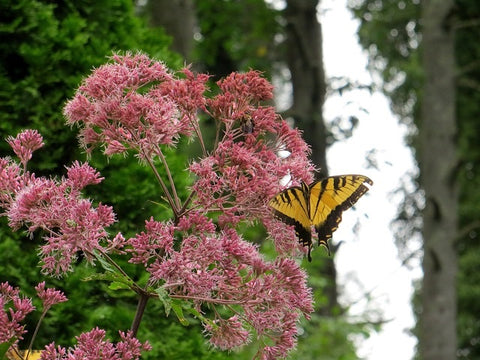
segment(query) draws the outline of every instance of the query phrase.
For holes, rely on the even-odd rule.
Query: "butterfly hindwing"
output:
[[[319,244],[328,247],[327,240],[331,238],[333,232],[337,229],[342,217],[342,213],[356,203],[359,198],[369,189],[365,184],[374,184],[368,177],[361,175],[342,175],[340,176],[332,176],[310,185],[309,197],[310,211],[310,218],[316,230]]]
[[[288,188],[274,197],[269,203],[270,206],[274,211],[275,216],[287,224],[293,226],[301,244],[308,247],[310,249],[312,247],[311,232],[311,222],[308,213],[308,196],[306,196],[305,191],[309,189],[305,186]]]
[[[42,350],[32,350],[28,352],[27,350],[17,350],[15,351],[11,348],[5,355],[7,360],[21,360],[26,359],[27,352],[28,354],[28,360],[37,360],[41,358]]]

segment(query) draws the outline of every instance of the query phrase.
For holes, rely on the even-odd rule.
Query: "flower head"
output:
[[[285,356],[296,345],[296,323],[302,314],[306,316],[313,311],[311,292],[306,283],[306,275],[292,259],[279,259],[271,263],[265,261],[259,253],[257,247],[241,238],[234,229],[228,228],[219,233],[214,230],[190,233],[186,226],[188,219],[182,225],[183,239],[180,250],[171,250],[167,257],[156,254],[154,262],[145,266],[151,274],[152,283],[159,282],[173,296],[191,300],[199,310],[204,306],[239,305],[238,312],[226,318],[221,316],[216,312],[212,323],[204,323],[205,330],[210,336],[210,343],[222,349],[232,349],[248,342],[251,336],[247,329],[254,329],[258,336],[274,339],[274,345],[260,351],[277,355],[265,358],[271,359]],[[189,223],[194,230],[197,220]]]
[[[26,333],[25,327],[22,323],[27,315],[35,309],[32,303],[31,299],[20,297],[18,288],[14,288],[7,283],[9,282],[0,283],[0,344],[2,343],[11,341],[12,339],[16,342],[23,339],[23,334]]]
[[[217,146],[212,153],[192,163],[189,168],[198,178],[192,187],[196,194],[196,201],[202,208],[217,209],[221,212],[219,219],[219,226],[235,225],[242,220],[266,219],[271,215],[266,203],[281,189],[280,179],[288,175],[295,182],[311,182],[313,166],[308,160],[309,148],[302,139],[298,130],[291,129],[270,106],[261,106],[261,100],[272,98],[272,86],[256,72],[252,71],[244,74],[233,74],[218,83],[222,92],[207,102],[209,113],[225,126]],[[279,154],[281,150],[288,151],[291,155],[286,157]]]
[[[129,254],[131,263],[140,265],[149,273],[150,279],[147,289],[158,287],[176,301],[185,301],[195,308],[213,345],[222,349],[231,349],[247,343],[254,334],[270,345],[260,349],[258,356],[267,359],[283,357],[295,346],[297,320],[313,311],[311,290],[306,286],[306,275],[290,256],[300,248],[291,228],[274,221],[267,202],[282,189],[281,179],[289,175],[292,183],[311,182],[313,166],[308,159],[309,149],[297,130],[291,129],[272,107],[261,103],[272,98],[272,86],[255,71],[232,74],[218,83],[219,93],[209,99],[205,96],[207,75],[193,73],[188,67],[178,75],[172,73],[161,63],[141,54],[127,55],[114,55],[110,63],[98,68],[82,83],[73,99],[67,103],[64,112],[68,123],[79,125],[82,145],[89,151],[99,145],[107,156],[132,150],[153,169],[174,215],[173,220],[159,221],[151,217],[145,223],[145,230],[127,240],[119,233],[111,239],[106,229],[116,220],[112,208],[101,203],[95,206],[80,193],[87,185],[99,183],[103,179],[98,172],[87,164],[76,162],[68,168],[65,179],[36,178],[25,171],[25,165],[31,155],[22,148],[34,149],[40,145],[34,133],[17,141],[11,140],[24,166],[23,171],[10,160],[0,160],[0,202],[5,209],[12,229],[25,225],[31,233],[41,228],[45,242],[41,249],[44,273],[60,275],[69,270],[77,252],[82,251],[91,262],[95,255],[122,249],[121,254]],[[142,344],[129,333],[120,333],[121,341],[115,344],[105,338],[105,331],[97,328],[76,338],[78,345],[69,349],[48,345],[41,358],[76,359],[136,359],[148,345]],[[180,137],[198,136],[203,153],[187,167],[196,176],[187,198],[180,197],[161,146],[174,146]],[[262,220],[274,240],[279,256],[271,261],[264,260],[257,245],[245,240],[237,229],[239,224]],[[214,147],[208,151],[202,136],[200,114],[211,117],[218,124]],[[66,299],[62,293],[41,283],[36,287],[45,309]],[[160,164],[165,166],[166,177],[155,167]]]
[[[248,343],[250,339],[250,332],[244,328],[244,324],[240,321],[238,316],[235,315],[227,319],[219,319],[215,322],[214,326],[206,324],[205,329],[210,335],[210,343],[216,347],[223,350],[228,350]]]
[[[44,145],[42,136],[35,130],[26,130],[18,134],[16,138],[8,137],[7,141],[10,145],[22,164],[25,170],[27,162],[31,159],[33,151],[34,151],[40,148]]]
[[[106,230],[115,220],[115,215],[111,207],[100,204],[95,208],[89,200],[82,197],[80,190],[83,186],[101,181],[97,174],[92,168],[78,164],[68,169],[69,177],[59,180],[41,178],[35,179],[19,191],[7,212],[10,227],[16,229],[23,225],[27,226],[30,232],[40,229],[46,230],[44,237],[46,244],[41,247],[41,255],[43,259],[43,272],[58,276],[70,270],[77,251],[82,251],[90,261],[95,250],[104,251],[100,241],[108,241],[108,234]],[[119,248],[124,245],[118,243]]]
[[[174,242],[173,234],[175,228],[171,222],[167,223],[157,222],[152,218],[148,221],[146,221],[146,232],[143,232],[128,240],[128,244],[132,246],[127,251],[131,253],[132,257],[129,261],[133,263],[140,263],[146,266],[154,260],[167,255],[173,252],[173,240]]]
[[[58,303],[65,302],[69,299],[60,291],[52,288],[45,288],[45,282],[41,282],[34,288],[37,292],[38,297],[42,300],[43,306],[43,312],[46,312],[52,306]]]
[[[121,340],[116,344],[105,338],[106,333],[104,329],[95,328],[90,331],[82,334],[76,337],[78,343],[74,347],[66,349],[60,346],[55,346],[55,342],[46,346],[41,355],[41,360],[59,359],[60,360],[135,360],[140,358],[142,351],[149,351],[151,348],[148,342],[142,343],[134,337],[131,331],[125,332],[119,331]]]
[[[116,54],[112,57],[112,63],[99,67],[83,82],[74,98],[68,102],[64,110],[68,123],[81,126],[80,135],[82,145],[89,151],[96,145],[102,146],[106,155],[124,152],[133,148],[141,158],[151,157],[159,152],[158,145],[174,145],[180,135],[190,136],[197,125],[197,109],[205,106],[203,94],[208,76],[195,76],[187,68],[183,72],[187,78],[175,78],[162,63],[153,60],[142,54],[120,56]]]

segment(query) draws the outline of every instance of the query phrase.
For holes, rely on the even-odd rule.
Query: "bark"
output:
[[[454,5],[454,0],[429,0],[422,3],[423,35],[423,67],[425,71],[425,81],[422,108],[422,117],[420,127],[420,160],[421,180],[426,199],[426,205],[423,216],[424,257],[422,266],[424,274],[422,292],[422,310],[420,318],[420,352],[423,360],[440,360],[455,359],[457,346],[456,327],[456,290],[457,256],[454,243],[457,233],[458,193],[455,174],[457,164],[455,139],[456,133],[454,73],[455,69],[454,50],[454,33],[448,21]]]
[[[286,46],[287,52],[286,57],[291,76],[293,92],[293,104],[286,114],[294,118],[295,125],[304,131],[303,136],[305,140],[312,148],[312,161],[320,170],[316,177],[321,178],[328,176],[326,156],[326,131],[323,116],[323,107],[326,89],[323,61],[321,24],[317,20],[317,12],[318,0],[288,0],[285,13],[287,40]],[[322,263],[320,272],[328,279],[328,285],[325,289],[327,303],[317,311],[323,315],[332,315],[338,304],[338,295],[337,291],[336,270],[333,258],[326,258]],[[319,271],[318,262],[314,262],[315,271]]]
[[[317,20],[317,12],[318,0],[288,0],[285,12],[287,39],[287,52],[286,56],[291,75],[293,91],[293,105],[288,112],[294,119],[297,126],[304,131],[303,137],[312,148],[312,161],[320,168],[319,177],[327,176],[326,147],[326,132],[322,112],[326,89],[323,63],[322,40],[321,24]]]
[[[148,4],[151,23],[154,26],[160,26],[164,28],[167,34],[172,37],[172,49],[182,55],[188,61],[191,57],[193,47],[195,19],[196,19],[193,0],[150,0]]]

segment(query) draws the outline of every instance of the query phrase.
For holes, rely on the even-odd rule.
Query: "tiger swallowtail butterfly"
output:
[[[275,217],[289,225],[293,225],[301,244],[308,247],[308,260],[311,261],[311,250],[313,246],[311,228],[313,225],[318,235],[318,244],[326,247],[329,252],[328,239],[332,238],[332,233],[337,229],[342,217],[342,213],[356,203],[359,198],[369,190],[367,185],[373,185],[372,180],[362,175],[341,175],[339,176],[332,176],[308,185],[302,182],[300,186],[288,188],[283,191],[270,200],[269,205],[273,210]]]

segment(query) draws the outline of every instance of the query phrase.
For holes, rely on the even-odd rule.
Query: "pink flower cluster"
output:
[[[7,138],[7,141],[10,145],[22,164],[25,170],[27,163],[31,158],[34,151],[44,146],[43,140],[40,134],[35,130],[26,130],[18,135],[16,138],[11,137],[11,136]]]
[[[31,233],[38,229],[46,230],[44,237],[46,244],[41,247],[42,268],[45,273],[59,276],[71,269],[71,263],[75,260],[76,252],[82,250],[90,261],[95,250],[103,251],[104,247],[99,243],[103,240],[108,241],[108,235],[105,229],[115,221],[115,216],[111,207],[100,204],[96,207],[92,205],[91,201],[83,198],[81,192],[84,187],[90,184],[98,184],[102,179],[96,171],[87,164],[81,164],[77,162],[67,169],[67,177],[60,180],[41,178],[36,178],[27,172],[22,173],[16,164],[3,159],[0,163],[0,177],[5,185],[2,192],[4,197],[3,205],[9,220],[9,224],[13,229],[17,229],[25,225]]]
[[[167,290],[171,297],[192,300],[196,308],[202,313],[202,306],[227,306],[234,312],[226,319],[215,312],[213,322],[204,323],[205,330],[210,336],[210,343],[222,349],[230,349],[244,344],[250,340],[249,328],[253,328],[258,336],[271,338],[274,345],[261,350],[265,359],[274,359],[285,356],[295,344],[296,331],[296,323],[301,315],[307,316],[313,310],[311,292],[306,283],[306,275],[292,259],[280,258],[271,263],[263,259],[256,246],[246,241],[231,227],[218,232],[211,219],[197,212],[193,212],[183,217],[177,226],[152,220],[146,222],[146,231],[129,240],[132,254],[131,262],[144,264],[151,275],[151,285],[157,283]],[[173,249],[174,235],[181,233],[182,241],[181,248],[177,251]],[[232,310],[234,305],[241,305],[240,309]]]
[[[37,131],[31,130],[27,130],[18,134],[16,138],[10,137],[7,140],[22,164],[23,166],[23,170],[18,164],[7,157],[5,158],[0,158],[0,207],[6,209],[13,203],[16,193],[25,187],[33,181],[35,176],[26,171],[26,164],[31,158],[34,151],[43,146],[43,138]]]
[[[121,233],[111,238],[105,229],[115,221],[113,209],[101,204],[96,207],[80,193],[84,187],[102,181],[99,174],[87,164],[73,163],[63,179],[36,178],[25,169],[32,152],[43,143],[36,132],[25,132],[9,141],[23,166],[23,170],[12,159],[0,159],[0,202],[13,229],[25,225],[31,233],[40,228],[45,232],[45,244],[41,248],[44,272],[58,276],[70,270],[76,252],[82,251],[90,261],[95,253],[105,257],[109,251],[121,250],[130,256],[130,262],[144,267],[150,275],[150,287],[159,288],[171,298],[188,302],[202,315],[207,307],[213,310],[210,317],[201,319],[212,344],[222,349],[230,349],[247,343],[254,334],[269,344],[259,350],[258,358],[271,359],[283,357],[295,346],[297,320],[313,311],[311,290],[306,286],[306,275],[290,256],[300,248],[291,228],[273,219],[267,203],[281,188],[280,180],[289,175],[292,183],[311,182],[313,166],[308,160],[309,149],[297,130],[292,129],[272,109],[261,102],[272,98],[272,86],[255,71],[231,75],[218,83],[220,92],[210,99],[205,96],[207,75],[195,75],[187,68],[178,76],[170,73],[164,65],[141,54],[114,55],[111,63],[98,68],[82,84],[64,110],[68,123],[79,125],[82,145],[90,152],[94,146],[102,147],[106,156],[130,150],[151,166],[174,213],[174,218],[166,221],[148,220],[144,231],[126,241]],[[141,348],[146,348],[127,334],[116,346],[105,340],[103,330],[96,329],[78,338],[78,346],[69,350],[50,344],[42,358],[77,359],[128,359],[137,357]],[[197,135],[204,154],[187,167],[197,177],[190,188],[191,195],[181,204],[161,146],[173,146],[180,137]],[[236,228],[240,222],[263,221],[275,243],[279,256],[271,262],[265,260],[256,246],[243,239]],[[201,119],[208,116],[217,122],[216,140],[213,149],[206,149],[201,129]],[[49,292],[40,284],[37,289],[39,295],[60,301],[63,294]],[[158,175],[155,163],[164,166],[170,186]],[[133,290],[143,295],[145,291],[136,285]],[[130,349],[129,355],[124,355],[123,346]],[[146,294],[152,298],[159,292]]]
[[[310,150],[296,129],[291,129],[270,106],[261,106],[260,101],[270,99],[272,95],[272,87],[265,79],[261,78],[258,72],[251,71],[244,74],[234,73],[218,83],[221,92],[213,98],[207,101],[209,111],[216,120],[224,124],[225,129],[217,146],[211,154],[191,164],[189,169],[198,176],[193,188],[197,196],[196,201],[202,208],[220,210],[222,214],[219,219],[220,226],[236,224],[243,219],[253,219],[269,217],[270,213],[266,205],[269,199],[279,192],[280,186],[279,180],[288,175],[297,180],[311,181],[312,177],[312,166],[307,157]],[[286,158],[279,156],[279,150],[286,150],[291,154]]]
[[[30,298],[22,298],[20,295],[20,290],[9,285],[8,282],[0,283],[0,344],[13,341],[14,346],[18,341],[23,339],[23,334],[26,333],[25,327],[22,323],[28,314],[35,310]],[[35,287],[37,294],[42,301],[43,305],[43,313],[46,313],[50,307],[58,303],[68,301],[62,292],[52,288],[45,288],[45,282],[41,282]]]
[[[142,344],[130,331],[126,333],[119,331],[121,339],[116,345],[105,339],[106,331],[96,328],[89,332],[83,333],[77,337],[78,344],[71,349],[67,349],[57,346],[53,343],[45,347],[41,355],[41,359],[46,360],[62,359],[69,360],[83,360],[87,359],[94,360],[106,359],[121,360],[128,360],[139,359],[142,351],[147,351],[151,349],[150,345],[146,342]],[[14,352],[18,351],[17,346],[18,341],[23,339],[23,334],[26,332],[25,327],[22,323],[27,315],[36,309],[33,305],[31,299],[21,297],[18,288],[14,288],[5,282],[0,284],[0,344],[14,340],[10,350]],[[47,312],[51,306],[68,300],[61,291],[51,288],[45,288],[45,282],[41,282],[35,287],[37,294],[42,301],[43,305],[43,315]]]
[[[122,153],[130,149],[136,150],[141,158],[149,158],[159,153],[158,145],[173,145],[180,135],[190,135],[197,130],[196,115],[197,108],[204,108],[204,99],[203,94],[208,76],[202,75],[195,77],[193,73],[187,69],[184,70],[185,78],[174,78],[163,64],[152,60],[142,54],[122,56],[116,55],[112,56],[113,64],[102,65],[88,77],[79,88],[74,98],[66,105],[64,112],[69,124],[81,124],[80,136],[82,145],[89,151],[96,145],[103,145],[105,155]]]
[[[35,288],[38,297],[42,300],[43,306],[43,312],[47,312],[53,305],[63,302],[65,302],[69,299],[60,291],[52,288],[45,288],[45,282],[40,282]]]
[[[77,345],[72,348],[67,349],[60,346],[56,346],[54,342],[46,346],[41,355],[41,360],[132,360],[139,359],[141,355],[141,351],[149,351],[151,348],[148,342],[142,343],[129,331],[127,333],[119,331],[121,340],[116,344],[105,338],[106,333],[104,329],[94,328],[89,332],[83,333],[76,337],[77,341]]]
[[[35,309],[32,303],[31,299],[21,297],[18,288],[14,288],[6,282],[0,284],[0,344],[2,343],[11,341],[12,339],[16,342],[23,339],[23,334],[26,333],[25,327],[22,323],[27,315]]]

